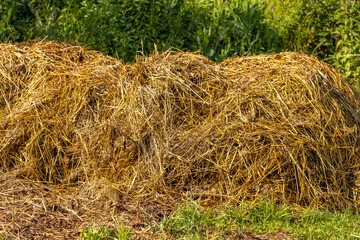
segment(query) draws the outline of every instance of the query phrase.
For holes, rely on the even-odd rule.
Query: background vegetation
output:
[[[182,0],[49,0],[5,0],[0,2],[0,41],[18,42],[36,38],[46,38],[79,43],[126,61],[133,61],[136,54],[153,52],[156,44],[158,52],[172,47],[193,51],[201,50],[202,54],[218,62],[229,57],[283,51],[299,51],[316,56],[332,64],[360,90],[360,43],[359,39],[360,27],[360,2],[356,0],[268,0],[264,1],[254,0],[200,0],[196,1]]]
[[[290,239],[359,239],[358,233],[360,229],[360,215],[356,212],[347,209],[337,213],[325,211],[321,212],[313,209],[302,210],[296,209],[292,209],[286,205],[280,206],[269,202],[263,201],[256,203],[243,203],[241,206],[221,207],[205,210],[199,206],[191,202],[179,207],[173,215],[163,219],[160,223],[148,223],[148,227],[153,232],[156,239],[280,239],[279,233],[285,233]],[[117,229],[112,229],[100,227],[91,227],[85,230],[81,230],[81,239],[87,240],[94,239],[131,239],[136,236],[130,229],[119,223]],[[251,237],[250,233],[256,233],[260,238]],[[261,234],[274,234],[269,236],[261,238]]]

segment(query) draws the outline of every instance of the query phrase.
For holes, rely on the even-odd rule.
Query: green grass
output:
[[[81,239],[92,240],[103,240],[116,239],[120,239],[124,240],[131,239],[132,233],[131,229],[123,225],[123,223],[118,220],[118,218],[113,217],[113,219],[117,228],[116,230],[100,226],[101,227],[88,227],[90,228],[80,230],[80,237]]]
[[[268,234],[283,231],[288,232],[291,239],[359,239],[360,233],[360,216],[358,212],[354,212],[346,209],[341,212],[336,212],[322,211],[310,209],[299,209],[276,205],[269,202],[263,202],[256,204],[242,204],[238,206],[232,206],[220,207],[212,209],[204,209],[200,207],[193,202],[189,202],[183,206],[179,207],[173,215],[164,219],[158,224],[150,226],[154,234],[157,233],[165,238],[186,239],[226,239],[226,232],[235,231],[245,233],[250,231],[259,234]],[[132,235],[130,230],[121,225],[117,231],[124,234],[114,237],[116,231],[103,228],[92,228],[85,230],[82,234],[83,239],[129,239]]]
[[[99,228],[91,227],[86,230],[82,231],[81,232],[81,237],[84,239],[91,240],[120,239],[131,239],[131,232],[128,228],[122,227],[120,227],[116,230],[111,229],[103,227],[97,227]]]

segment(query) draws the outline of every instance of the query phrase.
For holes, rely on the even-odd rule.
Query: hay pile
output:
[[[94,51],[89,51],[80,47],[54,41],[34,42],[0,45],[0,168],[2,172],[17,171],[18,176],[61,184],[92,180],[101,178],[106,179],[122,193],[132,197],[159,194],[173,198],[189,196],[207,201],[251,199],[255,197],[268,197],[279,200],[307,205],[327,204],[338,207],[348,204],[357,204],[360,145],[359,132],[360,128],[359,97],[334,69],[312,57],[294,53],[286,53],[229,59],[220,63],[215,63],[200,55],[193,53],[178,53],[170,51],[137,59],[136,63],[125,65],[119,61]]]

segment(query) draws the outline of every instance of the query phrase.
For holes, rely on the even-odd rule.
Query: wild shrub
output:
[[[315,0],[280,1],[268,0],[268,7],[266,13],[269,24],[274,27],[279,35],[284,41],[284,48],[294,51],[303,52],[316,56],[333,65],[358,89],[360,89],[360,43],[359,39],[360,33],[360,2],[356,0]]]

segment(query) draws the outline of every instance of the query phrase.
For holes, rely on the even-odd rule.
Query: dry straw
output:
[[[189,196],[207,202],[230,200],[234,201],[264,197],[306,205],[341,207],[348,204],[358,205],[358,182],[360,148],[359,133],[360,128],[359,97],[337,71],[313,57],[294,53],[286,53],[229,59],[220,63],[215,63],[197,53],[181,53],[170,51],[137,59],[135,63],[126,65],[117,60],[94,51],[89,51],[78,46],[52,41],[34,41],[20,44],[0,44],[0,168],[2,172],[17,171],[19,176],[61,184],[83,181],[90,182],[100,178],[108,179],[122,194],[135,197],[159,194],[171,198]]]

